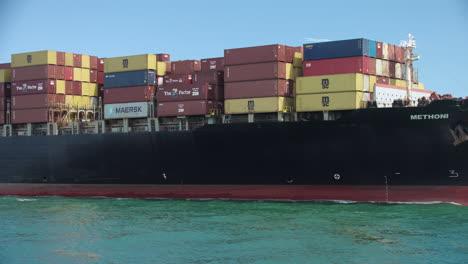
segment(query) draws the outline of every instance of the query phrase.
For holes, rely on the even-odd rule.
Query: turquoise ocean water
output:
[[[73,263],[413,263],[468,263],[468,207],[446,204],[409,205],[405,204],[345,204],[335,203],[193,200],[163,200],[84,198],[76,199],[53,197],[35,198],[13,197],[0,197],[0,264]]]

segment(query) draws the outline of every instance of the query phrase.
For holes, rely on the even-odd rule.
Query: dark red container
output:
[[[11,94],[12,96],[19,95],[38,94],[51,93],[55,93],[56,91],[56,80],[52,79],[46,79],[44,80],[19,81],[13,82],[11,84]]]
[[[385,77],[377,77],[376,80],[377,84],[384,84],[388,85],[389,83],[389,78]]]
[[[11,120],[12,124],[31,123],[45,123],[54,120],[49,120],[49,108],[37,108],[35,109],[30,109],[12,110],[11,113]]]
[[[157,108],[157,114],[159,117],[180,116],[206,115],[213,113],[219,113],[222,111],[223,107],[222,103],[216,101],[198,100],[193,101],[168,102],[158,103]]]
[[[100,58],[98,58],[98,62],[97,69],[99,71],[104,72],[104,59]]]
[[[73,87],[72,89],[73,93],[71,94],[76,95],[81,95],[82,93],[82,82],[77,81],[73,81],[72,87]]]
[[[90,82],[93,83],[97,83],[98,79],[98,74],[97,70],[90,70]]]
[[[395,61],[396,61],[400,63],[405,63],[405,49],[403,47],[395,46]]]
[[[66,67],[68,66],[64,67],[64,80],[71,81],[72,81],[74,76],[74,72],[73,67]]]
[[[107,104],[117,103],[140,102],[148,102],[152,100],[152,96],[155,92],[154,86],[136,86],[134,87],[126,87],[118,88],[104,89],[104,103]]]
[[[64,66],[65,64],[65,52],[56,52],[57,57],[56,58],[56,64],[60,66]]]
[[[202,59],[201,62],[201,70],[202,72],[219,71],[224,71],[224,57],[220,57],[218,58],[214,58]]]
[[[51,79],[55,79],[56,77],[56,66],[54,65],[41,65],[37,66],[33,66],[14,68],[12,70],[12,81],[23,81],[32,80]]]
[[[76,67],[81,68],[82,66],[82,55],[80,54],[73,54],[73,66]]]
[[[1,125],[5,124],[5,118],[6,114],[5,111],[0,111],[0,125]]]
[[[58,104],[65,104],[65,95],[55,94],[31,94],[33,95],[28,95],[12,96],[11,101],[11,110],[24,109],[40,108],[47,107],[51,107]]]
[[[10,97],[11,95],[11,84],[9,83],[0,83],[0,97]]]
[[[90,56],[90,69],[95,70],[99,69],[98,68],[98,57],[96,56]]]
[[[56,66],[55,69],[56,77],[54,78],[61,80],[65,80],[65,66]]]
[[[65,94],[68,95],[74,95],[73,88],[73,81],[65,81]]]
[[[236,65],[257,63],[270,62],[292,62],[292,53],[288,53],[291,57],[288,57],[287,49],[285,45],[281,45],[275,44],[276,45],[271,45],[251,47],[232,49],[228,49],[224,51],[224,55],[225,61],[224,65]]]
[[[98,71],[97,74],[97,83],[101,85],[104,85],[104,72],[100,71]]]
[[[383,59],[383,43],[381,42],[376,42],[376,58]]]
[[[224,79],[225,82],[252,81],[253,80],[278,79],[287,79],[286,70],[286,63],[282,62],[266,62],[268,63],[247,64],[243,65],[225,66]]]
[[[170,62],[166,62],[166,74],[169,73],[173,72],[172,71],[172,66]]]
[[[11,63],[2,63],[4,64],[0,64],[0,69],[10,69],[11,67]]]
[[[201,84],[206,83],[220,85],[224,85],[224,72],[218,71],[209,71],[207,72],[198,72],[193,75],[193,83],[199,83]]]
[[[0,112],[6,111],[7,105],[7,101],[6,103],[7,98],[5,97],[0,97]]]
[[[374,58],[361,56],[357,57],[352,57],[329,59],[309,61],[304,61],[303,66],[303,76],[309,76],[328,75],[337,74],[356,73],[360,73],[374,75],[376,74],[376,59]]]
[[[286,56],[288,60],[288,62],[293,62],[294,57],[294,53],[297,52],[304,54],[303,53],[303,46],[297,47],[284,46],[286,47]]]
[[[392,61],[389,61],[389,77],[392,78],[396,78],[396,62]]]
[[[162,53],[160,54],[156,54],[157,61],[160,62],[170,62],[170,56],[171,55]]]
[[[214,85],[206,84],[172,84],[167,86],[157,88],[157,95],[156,97],[158,102],[184,101],[193,100],[215,100],[217,92],[215,89],[218,88]]]
[[[224,95],[225,99],[239,99],[246,98],[269,97],[293,97],[293,87],[294,82],[292,80],[274,79],[272,80],[249,81],[243,82],[238,82],[226,83],[224,89]]]
[[[188,73],[178,74],[171,73],[171,74],[164,76],[163,84],[165,85],[172,84],[177,84],[181,83],[186,84],[190,84],[192,83],[193,75]]]
[[[388,45],[388,53],[389,61],[395,61],[396,59],[395,54],[395,50],[396,46],[389,44]]]
[[[175,61],[171,63],[171,73],[176,74],[191,73],[196,72],[201,70],[201,65],[200,61],[196,60],[182,60],[180,61]]]

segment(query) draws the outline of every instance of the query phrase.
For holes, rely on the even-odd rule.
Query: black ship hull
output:
[[[0,139],[0,195],[38,195],[187,198],[264,199],[299,200],[338,200],[400,202],[419,202],[432,201],[453,202],[468,205],[468,139],[465,134],[468,117],[467,105],[459,102],[441,100],[426,107],[405,108],[369,109],[355,111],[336,121],[281,122],[208,125],[195,131],[28,137],[13,137]]]

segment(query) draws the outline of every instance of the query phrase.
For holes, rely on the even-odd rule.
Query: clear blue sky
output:
[[[186,59],[196,59],[223,56],[223,49],[272,44],[302,45],[313,39],[337,40],[363,37],[396,45],[410,32],[414,34],[418,45],[416,53],[421,55],[421,60],[416,64],[420,72],[420,80],[426,84],[426,89],[461,96],[468,96],[468,0],[422,1],[393,0],[389,1],[341,1],[331,0],[279,1],[271,0],[267,1],[243,0],[227,1],[179,0],[175,1],[139,0],[124,1],[74,0],[0,0],[0,62],[10,62],[10,54],[45,49],[109,57],[151,53],[170,53],[173,60]]]

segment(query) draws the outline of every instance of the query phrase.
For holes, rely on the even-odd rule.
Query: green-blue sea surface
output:
[[[359,204],[295,202],[237,201],[207,200],[169,200],[82,198],[76,199],[53,197],[34,198],[16,197],[0,197],[0,264],[75,263],[256,263],[453,263],[459,264],[468,263],[468,208],[450,204]]]

